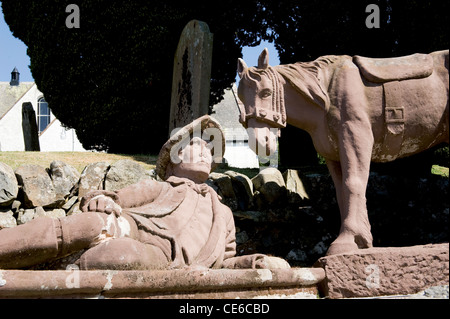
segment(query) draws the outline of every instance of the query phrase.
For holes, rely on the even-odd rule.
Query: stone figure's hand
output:
[[[277,257],[268,256],[264,256],[264,257],[258,259],[255,263],[255,268],[264,269],[286,269],[290,268],[290,266],[288,262],[281,258]]]
[[[122,212],[122,208],[111,198],[107,196],[103,195],[98,195],[94,197],[88,202],[88,211],[95,212],[103,212],[109,214],[113,213],[118,217],[120,216]]]

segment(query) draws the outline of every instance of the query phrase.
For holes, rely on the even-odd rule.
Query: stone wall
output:
[[[214,173],[210,175],[211,184],[215,187],[225,203],[233,210],[237,231],[238,254],[247,254],[258,252],[275,255],[287,259],[292,266],[310,266],[319,258],[325,254],[329,246],[339,233],[340,223],[340,216],[335,194],[335,189],[330,175],[326,172],[304,174],[296,170],[287,170],[282,174],[277,169],[271,168],[263,171],[252,179],[233,171],[229,171],[222,174]],[[396,247],[448,242],[449,192],[449,178],[430,174],[426,177],[398,175],[384,175],[383,173],[371,172],[366,195],[375,247]]]
[[[230,207],[235,215],[237,247],[238,254],[267,253],[287,259],[292,266],[311,266],[316,260],[324,255],[329,245],[337,236],[340,224],[339,210],[336,202],[334,186],[328,173],[303,174],[295,170],[288,170],[283,173],[274,168],[267,168],[251,179],[245,175],[231,170],[224,173],[212,173],[207,183],[217,191],[224,203]],[[79,199],[89,191],[98,189],[117,190],[145,178],[156,178],[154,171],[147,171],[137,163],[129,160],[122,160],[115,163],[98,162],[86,166],[81,174],[73,167],[60,161],[53,161],[47,169],[37,165],[24,165],[14,170],[0,162],[0,228],[16,226],[42,216],[57,218],[79,213]],[[367,202],[375,246],[405,246],[434,243],[448,242],[448,217],[449,213],[448,190],[448,178],[432,175],[428,177],[404,176],[389,176],[371,172],[367,193]]]
[[[85,167],[81,174],[73,167],[61,161],[53,161],[48,168],[37,165],[22,165],[14,171],[4,163],[0,163],[0,211],[0,229],[4,227],[13,227],[27,222],[40,216],[45,216],[57,218],[79,213],[79,204],[81,197],[91,190],[104,189],[113,191],[135,183],[144,178],[154,178],[151,172],[147,171],[139,164],[130,160],[121,160],[111,165],[106,162],[96,162]]]

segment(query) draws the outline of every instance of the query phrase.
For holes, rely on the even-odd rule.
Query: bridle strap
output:
[[[240,121],[246,129],[248,127],[247,123],[250,118],[254,118],[262,122],[264,122],[273,127],[280,128],[286,127],[286,113],[284,99],[284,88],[281,82],[281,77],[270,65],[267,69],[263,70],[263,75],[264,73],[268,76],[272,83],[272,107],[270,110],[266,109],[255,109],[255,112],[245,114],[245,110],[240,109]]]

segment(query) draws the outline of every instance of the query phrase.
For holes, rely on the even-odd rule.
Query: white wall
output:
[[[242,141],[237,141],[233,146],[233,143],[227,143],[225,150],[224,157],[230,167],[241,168],[259,168],[259,163],[257,155],[249,148],[247,144]]]
[[[36,84],[33,84],[31,88],[18,100],[14,107],[11,108],[4,116],[1,120],[0,125],[0,143],[1,151],[24,151],[25,146],[24,145],[22,125],[22,104],[25,102],[31,102],[36,113],[37,107],[37,102],[39,98],[43,96],[43,95],[37,88]]]
[[[37,104],[39,99],[44,96],[38,89],[35,83],[32,86],[3,117],[0,121],[0,151],[25,151],[22,126],[22,104],[25,102],[31,102],[35,111],[37,118]],[[78,140],[74,130],[67,130],[61,126],[61,123],[50,112],[50,125],[42,133],[39,138],[40,146],[40,150],[44,152],[55,151],[86,151]]]
[[[81,151],[85,151],[78,139],[76,133],[74,129],[67,129],[62,126],[59,120],[55,119],[55,121],[50,123],[50,124],[39,138],[40,146],[41,151],[46,152],[56,151],[63,152]]]

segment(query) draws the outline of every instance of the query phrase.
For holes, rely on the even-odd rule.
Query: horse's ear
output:
[[[267,48],[265,48],[260,55],[258,59],[258,68],[262,69],[266,69],[269,65],[269,53]]]
[[[237,71],[240,78],[242,78],[243,74],[245,70],[246,68],[247,70],[247,66],[243,59],[239,58],[238,60]]]

